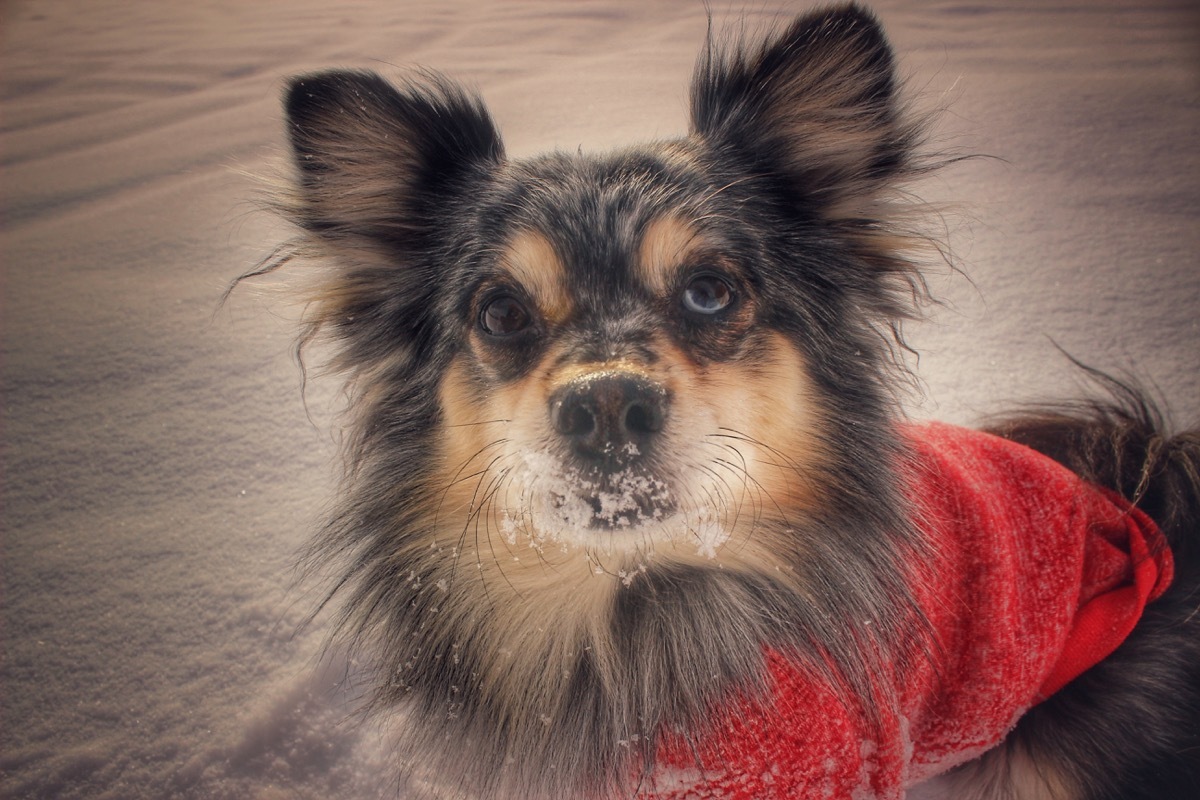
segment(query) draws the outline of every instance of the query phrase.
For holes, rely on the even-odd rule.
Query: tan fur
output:
[[[953,771],[917,786],[907,794],[911,800],[1083,800],[1084,796],[1074,781],[1049,759],[1036,757],[1022,744],[1013,742],[1000,745],[980,758]]]
[[[532,231],[522,231],[512,238],[504,249],[501,261],[503,267],[515,281],[529,291],[543,318],[552,324],[561,322],[569,316],[572,308],[572,301],[567,290],[563,265],[551,242],[542,234]]]
[[[856,43],[849,42],[816,50],[809,60],[782,74],[767,90],[777,95],[777,101],[764,104],[767,111],[761,123],[790,145],[782,154],[793,162],[787,165],[798,174],[804,174],[818,156],[823,169],[836,173],[853,175],[872,159],[880,141],[880,115],[885,109],[883,101],[876,105],[863,102],[862,91],[869,81],[884,76],[879,67],[871,64],[872,52],[858,48]],[[829,79],[842,74],[847,79]]]
[[[635,263],[635,269],[642,282],[655,293],[664,294],[668,291],[678,271],[686,265],[690,256],[702,244],[702,240],[693,225],[676,216],[668,215],[656,219],[648,225],[643,235]]]

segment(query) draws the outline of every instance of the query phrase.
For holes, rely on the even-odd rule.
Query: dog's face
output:
[[[508,160],[483,105],[445,80],[429,77],[398,90],[371,73],[333,72],[295,80],[286,107],[299,182],[284,208],[305,233],[290,255],[313,256],[330,265],[312,295],[309,336],[324,335],[337,345],[332,365],[348,374],[355,403],[347,491],[320,548],[347,560],[348,616],[356,636],[375,641],[385,701],[414,696],[435,733],[447,724],[490,753],[479,765],[483,782],[516,753],[530,766],[522,781],[612,780],[627,762],[615,742],[641,739],[640,757],[649,763],[660,726],[690,726],[726,694],[761,682],[764,646],[818,649],[850,685],[868,672],[873,642],[898,634],[905,596],[896,550],[908,532],[890,474],[898,450],[889,421],[889,338],[919,287],[889,192],[915,169],[911,153],[918,130],[898,113],[889,49],[873,17],[851,6],[800,17],[783,35],[757,48],[706,49],[692,88],[692,131],[683,139],[602,156],[556,154],[525,161]],[[585,730],[597,744],[581,756],[573,747]],[[490,744],[496,724],[508,731],[508,743]]]
[[[638,152],[601,161],[553,158],[511,168],[498,182],[503,200],[478,212],[504,222],[495,247],[472,265],[454,319],[461,341],[439,383],[438,482],[448,488],[437,509],[448,536],[463,538],[463,520],[469,520],[465,544],[515,582],[546,581],[564,569],[575,592],[597,573],[627,580],[660,557],[683,563],[720,559],[730,569],[743,560],[775,561],[748,532],[764,519],[804,513],[813,501],[803,477],[819,468],[820,399],[797,345],[762,322],[762,282],[732,199],[677,147],[674,152]]]

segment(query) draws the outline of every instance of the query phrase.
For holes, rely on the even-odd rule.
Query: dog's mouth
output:
[[[563,480],[549,490],[550,506],[566,527],[576,529],[620,530],[661,523],[676,511],[677,503],[674,494],[665,482],[651,473],[630,467],[615,473],[598,472],[577,473],[569,480]]]
[[[533,452],[524,454],[524,468],[515,477],[516,494],[507,492],[498,522],[498,532],[508,547],[528,545],[542,554],[585,552],[591,557],[619,554],[677,553],[687,557],[714,558],[730,536],[726,521],[713,505],[686,502],[696,492],[680,490],[678,474],[670,483],[648,463],[632,463],[614,471],[592,466],[564,463],[559,458]]]

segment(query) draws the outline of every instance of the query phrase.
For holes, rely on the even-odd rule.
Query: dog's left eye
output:
[[[729,306],[734,301],[734,293],[729,283],[723,279],[713,275],[699,275],[692,278],[684,289],[683,296],[683,305],[690,311],[700,314],[710,315],[718,313]]]
[[[494,336],[509,336],[525,330],[531,322],[531,316],[523,304],[513,296],[503,295],[494,298],[486,303],[480,313],[479,323],[482,329],[487,333]]]

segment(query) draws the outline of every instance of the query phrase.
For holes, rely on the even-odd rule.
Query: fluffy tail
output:
[[[1162,413],[1137,387],[1077,363],[1107,395],[1104,399],[1037,407],[990,424],[989,430],[1048,455],[1090,481],[1120,493],[1154,519],[1166,534],[1175,558],[1175,580],[1166,593],[1147,608],[1140,624],[1117,652],[1024,716],[1006,747],[983,759],[981,765],[1003,771],[1005,759],[1020,755],[1033,761],[1041,775],[1059,776],[1061,786],[1048,779],[1042,797],[1067,797],[1085,800],[1158,800],[1200,796],[1200,428],[1170,436]]]
[[[1106,398],[1034,407],[1022,413],[993,421],[987,428],[992,432],[1035,449],[1068,467],[1086,480],[1116,491],[1150,516],[1164,530],[1178,563],[1189,565],[1200,565],[1200,427],[1170,435],[1162,413],[1138,387],[1081,364],[1077,365],[1107,394]]]

